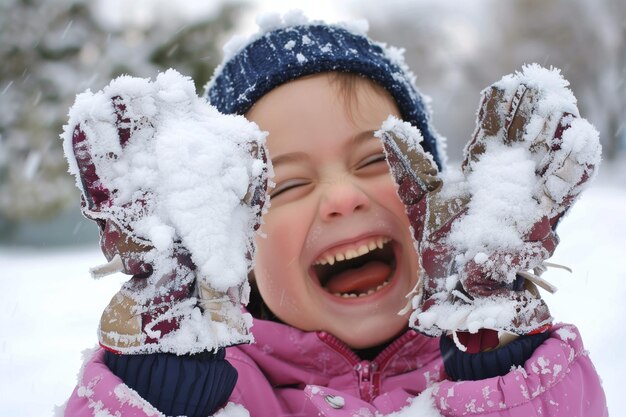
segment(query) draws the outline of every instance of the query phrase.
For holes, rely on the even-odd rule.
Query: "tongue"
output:
[[[339,273],[331,278],[326,285],[327,290],[332,293],[363,293],[375,288],[384,283],[391,273],[391,267],[386,263],[379,261],[371,261],[358,268],[353,268]]]

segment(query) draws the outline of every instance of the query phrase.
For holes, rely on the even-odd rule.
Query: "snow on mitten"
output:
[[[531,65],[520,72],[506,77],[484,90],[474,137],[466,147],[461,176],[429,191],[414,172],[425,158],[419,145],[420,133],[403,124],[388,122],[381,133],[392,174],[399,186],[398,192],[407,209],[422,264],[422,275],[412,302],[411,326],[433,337],[446,333],[468,332],[474,334],[483,329],[519,335],[544,331],[552,320],[548,307],[541,298],[536,284],[553,293],[556,289],[539,276],[550,265],[545,262],[553,253],[558,241],[555,229],[558,222],[593,176],[601,158],[597,131],[586,120],[579,117],[575,98],[558,72]]]
[[[104,309],[99,328],[99,341],[103,347],[116,353],[131,354],[161,352],[189,354],[252,341],[249,331],[251,319],[240,307],[247,302],[249,290],[247,279],[254,254],[254,231],[258,228],[266,201],[266,187],[269,169],[264,148],[265,134],[241,116],[222,115],[196,94],[192,80],[172,70],[158,75],[155,81],[124,76],[117,78],[101,91],[94,94],[89,91],[78,95],[63,135],[65,153],[81,194],[83,214],[97,223],[100,229],[100,245],[108,263],[92,270],[92,276],[98,277],[119,271],[132,276]]]

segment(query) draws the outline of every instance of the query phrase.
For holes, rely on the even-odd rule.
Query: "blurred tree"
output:
[[[626,38],[626,3],[622,0],[517,0],[505,2],[491,0],[490,8],[494,14],[497,30],[490,39],[492,43],[489,47],[496,66],[509,72],[525,62],[538,62],[545,66],[553,66],[561,69],[578,99],[581,114],[590,120],[600,132],[604,158],[611,159],[615,158],[621,136],[621,128],[625,114],[626,96],[624,85]]]
[[[433,111],[434,125],[440,133],[448,139],[448,156],[453,160],[460,160],[463,146],[469,139],[474,127],[475,113],[479,100],[479,93],[486,84],[472,82],[466,70],[467,63],[476,60],[480,44],[480,29],[483,23],[487,19],[481,2],[461,3],[453,1],[423,0],[419,1],[389,0],[383,8],[373,2],[369,2],[362,6],[357,1],[354,8],[364,15],[370,23],[370,35],[374,38],[405,49],[405,57],[408,65],[417,77],[417,86],[424,93],[432,98],[431,106]]]
[[[407,62],[417,75],[417,84],[424,92],[433,97],[434,122],[443,135],[448,137],[450,159],[460,160],[462,147],[472,134],[480,90],[505,75],[519,69],[523,64],[535,62],[561,69],[579,100],[580,111],[600,130],[605,157],[610,159],[614,156],[623,135],[623,122],[625,115],[626,89],[624,82],[626,39],[626,3],[622,0],[488,0],[468,2],[424,0],[413,2],[402,0],[389,0],[383,9],[372,2],[364,7],[355,1],[355,7],[371,22],[370,34],[375,38],[406,48]]]
[[[76,94],[88,88],[100,89],[120,73],[143,77],[154,77],[158,71],[172,67],[193,78],[200,93],[220,58],[224,34],[232,30],[244,3],[222,3],[210,17],[189,23],[170,14],[147,25],[127,24],[113,28],[105,24],[93,2],[85,0],[3,0],[0,4],[0,120],[0,237],[8,235],[13,227],[23,221],[53,217],[69,204],[79,204],[73,177],[68,174],[59,136],[67,119],[67,112]]]

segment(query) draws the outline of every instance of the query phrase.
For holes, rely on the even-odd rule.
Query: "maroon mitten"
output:
[[[154,81],[121,76],[99,93],[86,92],[78,96],[64,134],[65,152],[81,193],[83,214],[97,223],[100,229],[100,245],[108,263],[91,271],[96,277],[119,271],[132,276],[106,307],[100,321],[99,340],[103,347],[114,352],[128,354],[158,352],[193,353],[251,341],[249,316],[240,309],[247,301],[248,290],[247,277],[254,253],[254,232],[258,227],[265,202],[268,171],[264,148],[265,135],[242,117],[221,115],[203,99],[197,97],[191,80],[170,69]]]
[[[419,145],[420,133],[402,124],[388,122],[381,133],[392,174],[398,185],[399,196],[407,207],[421,259],[422,275],[412,301],[411,325],[429,335],[462,332],[476,333],[482,328],[522,335],[542,331],[553,319],[535,284],[551,291],[556,290],[540,277],[558,242],[555,226],[593,175],[600,159],[600,149],[597,132],[586,120],[579,117],[574,97],[558,72],[532,65],[513,75],[507,76],[484,91],[474,137],[465,150],[462,178],[432,188],[423,180],[424,174],[433,177],[434,164],[424,169],[424,162],[429,160]]]

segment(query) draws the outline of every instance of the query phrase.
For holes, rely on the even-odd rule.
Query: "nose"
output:
[[[349,181],[344,181],[326,185],[319,207],[320,217],[324,220],[330,220],[349,215],[358,211],[366,211],[370,206],[370,200],[367,194],[355,184]]]

